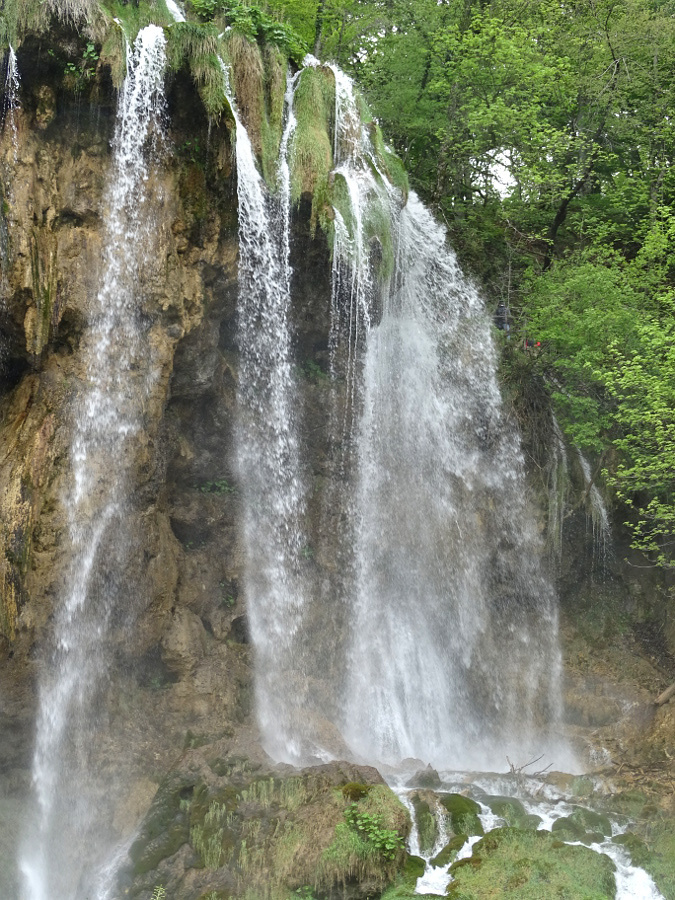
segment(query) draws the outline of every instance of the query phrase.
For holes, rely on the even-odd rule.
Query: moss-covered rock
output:
[[[439,799],[449,816],[454,834],[479,835],[485,834],[479,818],[480,805],[472,799],[459,794],[440,794]]]
[[[265,771],[238,758],[206,761],[200,750],[187,753],[184,765],[159,791],[132,851],[132,863],[121,882],[132,897],[141,896],[151,880],[164,885],[168,896],[180,896],[185,878],[208,894],[209,890],[226,892],[229,897],[262,896],[287,897],[311,885],[315,896],[329,898],[344,893],[355,900],[379,893],[400,877],[414,882],[424,868],[424,862],[408,856],[403,847],[411,825],[407,811],[375,770],[341,763],[292,772]]]
[[[453,864],[450,869],[453,879],[446,894],[456,900],[488,900],[492,898],[511,898],[519,900],[542,900],[555,897],[564,897],[568,900],[613,900],[615,893],[614,863],[607,857],[584,847],[565,845],[548,832],[526,830],[507,827],[491,832],[474,846],[472,858]]]
[[[483,802],[490,808],[493,813],[503,819],[507,825],[517,826],[516,827],[536,830],[541,822],[541,817],[533,814],[528,814],[522,803],[517,798],[502,796],[488,796],[483,798]]]
[[[466,834],[457,834],[450,840],[440,852],[430,861],[433,866],[437,867],[446,866],[453,862],[457,854],[467,841],[468,837]]]
[[[438,837],[438,823],[427,799],[426,799],[418,793],[414,793],[409,796],[414,809],[419,839],[420,848],[421,852],[425,854],[430,853],[434,846]]]
[[[415,886],[417,879],[423,875],[426,867],[424,859],[418,856],[407,854],[405,860],[403,870],[403,876],[406,882]]]
[[[589,832],[599,833],[605,836],[611,836],[612,832],[612,827],[609,818],[605,815],[583,807],[577,807],[568,818],[573,822],[579,825]]]
[[[429,765],[424,769],[420,769],[407,783],[407,787],[418,788],[423,788],[433,790],[440,788],[442,783],[437,771]]]
[[[640,831],[619,834],[613,838],[614,842],[624,847],[634,865],[644,868],[653,878],[658,888],[667,900],[675,899],[675,820],[668,816],[656,815],[648,821],[644,821],[634,827]]]

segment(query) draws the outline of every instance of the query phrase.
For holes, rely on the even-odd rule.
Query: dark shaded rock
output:
[[[235,617],[231,624],[229,636],[235,643],[248,644],[250,640],[249,626],[247,616],[243,615]]]
[[[418,788],[424,788],[434,790],[441,787],[442,782],[436,770],[429,765],[424,769],[419,770],[407,783],[407,787]]]

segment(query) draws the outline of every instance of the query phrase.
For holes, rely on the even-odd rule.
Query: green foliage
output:
[[[292,27],[275,19],[259,7],[234,0],[190,0],[190,5],[200,19],[209,22],[217,17],[234,30],[251,40],[256,40],[263,44],[272,44],[277,46],[291,59],[299,65],[307,52],[307,45]]]
[[[358,835],[360,839],[368,844],[385,859],[392,861],[404,846],[403,840],[397,831],[383,827],[381,816],[370,814],[359,809],[358,803],[353,802],[345,812],[345,819],[350,828]]]
[[[218,121],[224,114],[232,123],[234,120],[224,91],[224,76],[219,57],[221,49],[217,29],[212,25],[199,25],[187,22],[178,22],[168,29],[167,57],[170,68],[177,70],[187,63],[208,116],[211,120]]]
[[[76,91],[81,91],[88,81],[94,78],[96,74],[96,68],[99,58],[99,54],[93,42],[88,41],[82,54],[81,60],[77,62],[70,60],[65,63],[64,68],[64,84],[72,89]],[[51,49],[47,51],[50,55],[54,55],[55,50]]]
[[[154,888],[152,895],[151,900],[165,900],[166,896],[166,891],[163,886],[159,885]]]
[[[212,493],[220,495],[235,493],[236,489],[224,477],[215,481],[211,481],[200,484],[197,489],[202,493]]]

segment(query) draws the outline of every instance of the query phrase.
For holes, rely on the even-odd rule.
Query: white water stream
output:
[[[72,483],[66,500],[71,548],[69,568],[55,615],[52,656],[43,663],[32,775],[37,807],[35,821],[24,842],[21,868],[27,900],[69,900],[86,894],[87,870],[96,866],[100,847],[95,829],[97,800],[91,792],[105,789],[91,769],[89,735],[97,730],[97,698],[105,680],[109,661],[106,640],[112,617],[120,614],[129,599],[122,586],[128,548],[125,518],[135,456],[135,441],[150,376],[138,307],[138,272],[152,250],[152,225],[144,200],[149,171],[147,151],[162,124],[165,34],[154,24],[142,30],[128,59],[128,72],[119,100],[112,162],[107,191],[104,254],[98,294],[92,299],[89,327],[85,340],[86,375],[75,407],[71,451]]]
[[[19,93],[20,89],[20,78],[16,55],[13,46],[9,45],[6,75],[4,89],[2,117],[4,126],[9,128],[12,136],[13,162],[16,166],[18,150],[18,134],[16,116],[16,112],[20,107]]]
[[[238,341],[240,352],[236,438],[236,466],[243,500],[242,529],[245,558],[245,593],[251,633],[256,655],[255,678],[257,712],[265,747],[273,757],[292,763],[302,756],[303,679],[298,640],[306,597],[302,553],[306,543],[302,526],[305,502],[305,488],[297,432],[297,399],[291,359],[289,230],[290,214],[290,178],[286,156],[295,123],[292,107],[293,82],[289,83],[279,169],[280,197],[273,201],[257,169],[253,149],[230,88],[227,70],[223,65],[225,88],[235,119],[239,234],[239,266]]]

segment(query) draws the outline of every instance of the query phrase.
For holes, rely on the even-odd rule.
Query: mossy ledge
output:
[[[155,884],[163,884],[168,896],[184,896],[187,883],[195,897],[221,892],[224,896],[283,900],[307,889],[319,900],[348,896],[356,900],[377,896],[400,879],[415,880],[424,863],[412,861],[403,848],[411,826],[408,812],[374,768],[337,763],[283,773],[240,756],[213,756],[209,747],[187,752],[180,766],[161,785],[130,852],[130,863],[120,877],[119,887],[128,897],[146,900]],[[395,848],[386,850],[380,836],[394,835]]]

